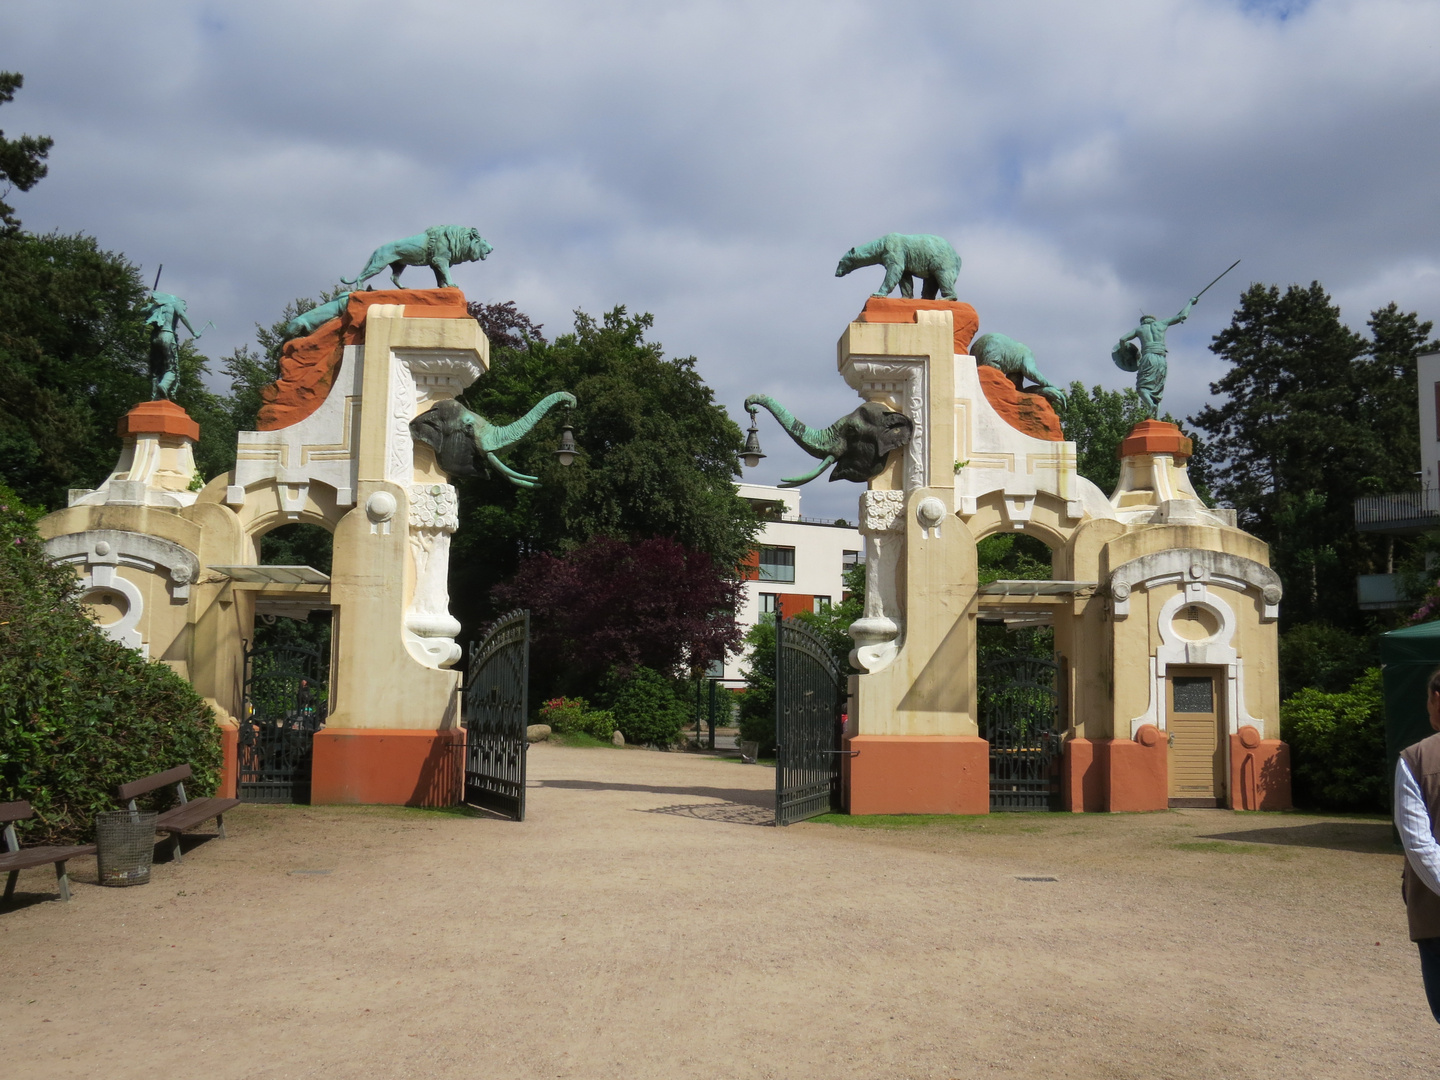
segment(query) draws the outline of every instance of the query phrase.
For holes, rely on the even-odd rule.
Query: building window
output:
[[[759,600],[760,611],[759,622],[774,622],[780,609],[780,594],[768,593],[759,593]]]
[[[848,550],[844,550],[842,557],[842,566],[843,570],[848,570],[864,563],[862,551]]]
[[[770,547],[761,546],[759,554],[759,581],[795,582],[795,548]]]
[[[831,606],[831,596],[817,595],[813,597],[813,610],[815,614],[820,614],[829,610]]]

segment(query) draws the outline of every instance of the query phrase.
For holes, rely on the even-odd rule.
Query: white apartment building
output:
[[[751,504],[765,521],[744,587],[738,622],[747,633],[766,612],[788,617],[802,611],[817,611],[843,599],[845,570],[863,559],[864,544],[856,526],[801,517],[799,490],[751,484],[737,484],[737,493]],[[744,661],[744,650],[727,658],[723,674],[726,679],[740,679]]]

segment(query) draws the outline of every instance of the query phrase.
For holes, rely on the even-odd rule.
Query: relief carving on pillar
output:
[[[408,650],[415,659],[429,667],[447,668],[461,658],[462,649],[453,639],[462,627],[448,612],[448,564],[450,537],[458,527],[458,499],[456,489],[449,484],[412,484],[409,490],[409,546],[415,570],[414,594],[404,620],[404,638]]]

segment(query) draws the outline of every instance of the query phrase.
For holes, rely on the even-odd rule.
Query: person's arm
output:
[[[1440,895],[1440,844],[1435,839],[1429,814],[1419,787],[1405,761],[1403,757],[1397,761],[1394,788],[1394,819],[1409,863],[1426,887]]]
[[[1180,312],[1174,317],[1166,321],[1165,326],[1168,327],[1185,321],[1198,298],[1191,298]]]
[[[1140,330],[1138,327],[1119,338],[1117,344],[1123,345],[1125,343],[1139,336]]]

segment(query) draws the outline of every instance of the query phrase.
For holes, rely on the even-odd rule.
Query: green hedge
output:
[[[0,483],[0,801],[30,800],[37,816],[17,826],[27,843],[77,842],[92,837],[94,814],[115,807],[116,785],[187,762],[197,774],[186,790],[209,795],[216,788],[222,759],[219,732],[212,712],[187,682],[162,663],[146,661],[134,651],[105,637],[75,599],[74,569],[49,563],[34,527],[35,513],[22,506],[9,489]]]
[[[1386,811],[1388,798],[1383,693],[1380,668],[1369,668],[1345,691],[1331,694],[1315,688],[1302,689],[1285,700],[1281,707],[1281,738],[1290,746],[1293,791],[1296,804],[1303,807],[1346,811]]]
[[[584,734],[609,742],[618,726],[614,716],[609,710],[593,708],[584,698],[572,698],[560,697],[545,701],[539,710],[538,722],[550,726],[554,731],[564,734]]]
[[[621,731],[628,743],[668,747],[677,741],[683,728],[693,720],[693,707],[677,695],[671,682],[660,673],[645,667],[637,667],[629,677],[621,678],[613,672],[607,679],[605,690],[616,727]]]

